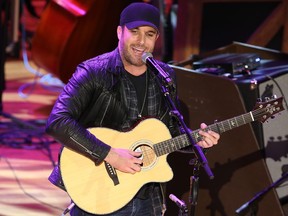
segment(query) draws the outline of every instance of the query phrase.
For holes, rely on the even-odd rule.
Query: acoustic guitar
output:
[[[75,204],[86,211],[95,214],[105,214],[113,212],[126,205],[136,194],[143,185],[150,182],[166,182],[172,179],[173,173],[166,160],[169,153],[176,151],[191,145],[186,134],[183,134],[176,137],[172,138],[167,127],[159,120],[152,118],[141,121],[135,128],[128,132],[121,132],[106,128],[90,128],[89,131],[99,139],[113,147],[130,149],[134,151],[141,151],[143,163],[141,171],[135,174],[130,174],[117,171],[105,162],[97,166],[88,158],[65,147],[61,153],[60,162],[60,168],[64,184],[69,195]],[[225,132],[257,120],[263,123],[269,118],[283,110],[283,97],[279,98],[257,103],[254,110],[242,115],[209,125],[206,129],[221,133]],[[198,133],[200,129],[191,132],[192,139],[196,143],[201,139]],[[115,182],[115,178],[111,178],[111,175],[117,178]]]

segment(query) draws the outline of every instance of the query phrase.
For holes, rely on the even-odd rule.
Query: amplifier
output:
[[[227,73],[234,74],[238,74],[252,70],[256,68],[260,65],[260,60],[261,60],[259,55],[252,53],[223,53],[225,54],[221,54],[205,58],[199,61],[193,62],[193,69],[202,72],[211,73],[219,75]]]
[[[259,147],[254,131],[250,124],[246,124],[222,134],[220,142],[218,145],[210,149],[206,154],[211,170],[215,177],[212,181],[207,175],[205,171],[201,168],[199,172],[200,179],[199,192],[195,215],[213,215],[217,216],[230,215],[235,215],[235,210],[251,199],[255,195],[273,183],[262,151]],[[180,109],[184,119],[192,130],[199,128],[200,122],[212,123],[216,120],[220,121],[243,114],[251,110],[247,110],[241,93],[235,81],[224,76],[216,76],[204,73],[199,73],[189,69],[174,66],[177,78],[178,93],[181,104]],[[173,179],[167,183],[167,194],[173,194],[181,199],[190,207],[191,183],[191,177],[194,173],[193,167],[190,162],[195,157],[194,154],[190,154],[178,152],[173,152],[167,157],[167,161],[170,165],[174,173]],[[269,160],[276,159],[280,159],[282,164],[287,158],[287,122],[287,113],[286,111],[280,116],[276,116],[263,124],[268,128],[262,131],[268,139],[269,147],[281,148],[283,152],[278,152],[278,155],[273,155],[273,151],[269,151]],[[271,191],[261,198],[261,202],[257,202],[257,215],[266,216],[284,216],[277,192],[273,187]],[[178,215],[179,209],[174,202],[167,200],[167,215]],[[287,89],[287,83],[288,74],[283,70],[276,82],[283,86],[283,90]],[[275,89],[273,93],[280,95],[276,90],[277,86],[270,81],[272,80],[267,80],[259,90],[261,95],[266,86],[273,84]],[[243,84],[250,87],[250,82],[246,76],[243,76]],[[280,172],[279,167],[274,169],[276,180],[279,176]],[[284,184],[279,190],[287,195],[287,188]],[[255,105],[257,96],[251,103]],[[270,161],[273,166],[278,161]],[[255,88],[252,93],[257,93]],[[268,74],[267,70],[262,74]],[[259,83],[264,81],[258,79]],[[245,94],[246,98],[250,97]]]

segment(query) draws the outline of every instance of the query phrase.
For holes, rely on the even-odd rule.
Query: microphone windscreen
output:
[[[152,53],[148,52],[144,52],[142,55],[142,60],[145,64],[147,59],[149,57],[153,57]]]

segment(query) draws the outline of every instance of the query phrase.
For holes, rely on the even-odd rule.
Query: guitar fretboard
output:
[[[274,114],[283,110],[282,102],[283,98],[282,97],[275,100],[271,103],[266,102],[264,107],[262,103],[259,108],[247,113],[219,122],[216,122],[208,126],[205,130],[211,130],[216,132],[220,134],[238,127],[254,121],[262,119],[261,123],[265,121],[270,117],[274,115]],[[194,130],[196,131],[191,132],[192,142],[189,141],[187,134],[183,134],[171,139],[158,143],[153,146],[156,154],[158,156],[164,155],[170,153],[188,146],[192,143],[196,143],[202,140],[199,134],[200,129]]]
[[[207,126],[206,130],[211,130],[216,132],[220,134],[235,128],[253,121],[253,117],[251,112],[219,122],[217,122],[208,126]],[[188,146],[191,145],[191,144],[187,135],[183,134],[169,140],[163,141],[154,145],[154,149],[156,153],[157,156],[159,156],[173,152],[180,149]],[[192,139],[193,139],[193,143],[197,143],[201,140],[201,136],[199,134],[200,129],[197,129],[191,133]]]

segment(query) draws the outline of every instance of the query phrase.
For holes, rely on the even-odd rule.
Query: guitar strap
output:
[[[110,165],[109,163],[105,162],[104,161],[106,169],[106,170],[109,176],[112,180],[114,184],[114,185],[118,185],[119,183],[119,181],[115,168]]]

